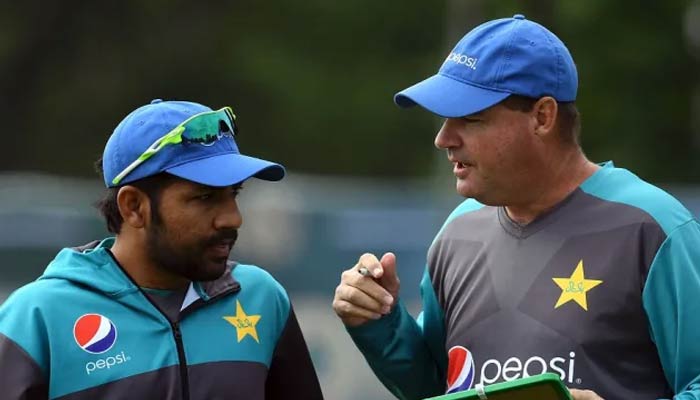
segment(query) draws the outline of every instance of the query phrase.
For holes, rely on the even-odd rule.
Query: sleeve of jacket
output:
[[[21,301],[20,296],[16,294],[11,296],[0,309],[0,398],[10,400],[44,400],[48,398],[48,387],[47,378],[41,367],[47,360],[42,360],[46,341],[41,339],[41,318],[37,310],[27,310],[26,303]]]
[[[649,271],[643,294],[643,304],[649,320],[651,333],[657,347],[661,363],[670,386],[676,394],[673,400],[700,400],[700,324],[700,302],[697,298],[700,294],[700,225],[697,220],[691,220],[672,231],[659,249]]]
[[[438,300],[434,284],[436,268],[434,255],[437,250],[437,245],[442,234],[451,221],[463,214],[484,207],[473,199],[466,199],[447,218],[430,247],[427,264],[420,285],[422,311],[415,321],[400,301],[390,314],[382,318],[348,330],[354,342],[363,354],[373,371],[388,390],[401,400],[418,399],[444,394],[446,387],[448,360],[445,348],[446,333],[444,312]]]
[[[400,300],[391,313],[379,320],[369,322],[359,327],[347,328],[354,342],[363,354],[371,368],[387,389],[400,399],[418,399],[443,394],[445,389],[446,359],[444,348],[445,335],[443,314],[438,304],[427,270],[420,284],[423,309],[417,320],[413,319]]]
[[[319,382],[306,344],[293,309],[290,307],[286,324],[275,348],[266,383],[266,400],[280,400],[294,398],[314,400],[323,398]]]

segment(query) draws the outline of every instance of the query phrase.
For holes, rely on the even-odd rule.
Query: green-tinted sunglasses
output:
[[[225,135],[237,135],[237,128],[235,124],[235,115],[230,107],[225,107],[215,111],[209,111],[193,115],[181,123],[172,130],[152,143],[140,156],[122,171],[112,180],[112,184],[116,185],[137,167],[168,145],[184,143],[197,143],[207,145],[212,144]]]

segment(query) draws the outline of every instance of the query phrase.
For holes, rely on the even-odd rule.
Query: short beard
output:
[[[207,247],[223,240],[230,239],[235,243],[238,231],[234,229],[217,232],[215,236],[204,241],[189,244],[185,246],[180,245],[176,247],[171,245],[171,241],[168,240],[168,233],[162,219],[156,208],[152,213],[153,219],[147,233],[147,251],[152,261],[157,267],[176,275],[192,281],[211,281],[220,278],[226,268],[227,260],[222,260],[220,268],[210,269],[204,267],[204,251]]]

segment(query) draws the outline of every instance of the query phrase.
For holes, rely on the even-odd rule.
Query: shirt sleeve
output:
[[[48,382],[39,362],[31,355],[44,354],[41,350],[38,329],[32,323],[33,319],[31,315],[15,301],[17,297],[15,296],[7,300],[0,310],[0,398],[10,400],[43,400],[48,398]]]
[[[360,326],[347,328],[348,332],[374,372],[387,389],[401,400],[420,399],[443,394],[445,390],[445,381],[446,359],[444,348],[445,339],[443,314],[437,303],[432,285],[426,270],[421,283],[421,292],[423,311],[415,321],[400,300],[391,313],[378,320],[369,322]]]
[[[284,400],[292,398],[315,400],[323,398],[319,382],[305,341],[293,309],[290,307],[289,313],[285,327],[275,347],[266,383],[266,400]]]
[[[700,333],[700,254],[700,225],[697,220],[692,220],[672,230],[659,249],[649,271],[643,294],[643,304],[649,320],[651,335],[657,347],[661,363],[667,380],[676,394],[673,400],[700,400]]]

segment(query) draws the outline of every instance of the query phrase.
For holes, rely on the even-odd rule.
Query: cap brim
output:
[[[485,89],[465,83],[441,74],[437,74],[418,83],[396,94],[394,100],[397,105],[404,108],[411,107],[417,104],[433,113],[446,118],[453,118],[466,116],[479,112],[496,104],[508,97],[511,93]]]
[[[166,172],[184,179],[210,186],[223,187],[237,184],[253,177],[269,181],[280,181],[285,175],[285,168],[279,164],[264,160],[239,154],[232,154],[228,153],[196,160],[167,169]]]

